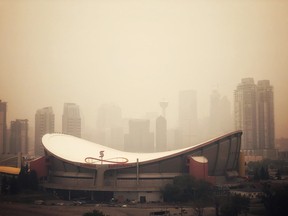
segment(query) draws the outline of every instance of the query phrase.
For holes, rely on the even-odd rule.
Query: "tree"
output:
[[[259,181],[260,180],[260,176],[258,167],[254,168],[254,179],[255,181]]]
[[[265,180],[269,179],[269,174],[268,169],[266,166],[264,169],[263,165],[260,170],[260,178],[261,180]]]
[[[2,179],[1,180],[1,193],[4,194],[8,194],[8,188],[9,186],[7,176],[4,175]]]
[[[33,171],[30,171],[28,175],[29,183],[28,185],[29,189],[34,190],[36,191],[38,188],[38,179],[37,174],[35,170],[31,170]]]
[[[28,165],[24,166],[22,166],[18,177],[19,190],[25,189],[27,188],[29,184],[28,173]]]
[[[274,186],[273,188],[270,184],[266,183],[263,189],[264,195],[262,199],[266,210],[266,215],[269,216],[279,216],[286,215],[288,211],[288,207],[287,203],[288,197],[288,185]]]
[[[38,188],[38,179],[37,174],[35,170],[29,171],[28,166],[26,165],[21,168],[18,178],[19,189],[22,190],[28,189],[31,190],[37,190]]]
[[[203,211],[205,206],[207,206],[208,203],[212,203],[213,199],[213,193],[211,193],[212,189],[212,185],[209,183],[205,181],[196,179],[192,176],[188,175],[183,175],[185,176],[178,176],[174,178],[173,183],[174,184],[167,184],[162,192],[164,200],[164,201],[169,202],[187,202],[192,201],[192,206],[196,215],[200,216],[203,215]]]
[[[10,179],[9,185],[10,187],[10,193],[13,194],[17,194],[19,191],[18,182],[15,176],[12,176]]]
[[[277,180],[281,180],[282,176],[281,178],[281,173],[280,169],[277,169],[277,171],[275,175],[275,176]]]
[[[175,202],[182,201],[181,198],[180,189],[176,186],[173,184],[167,184],[162,192],[162,193],[164,200],[164,201],[169,202]]]
[[[205,181],[196,179],[192,176],[188,175],[183,175],[185,176],[178,176],[174,178],[173,183],[174,184],[167,184],[162,192],[164,199],[164,201],[171,202],[186,202],[196,200],[204,200],[211,199],[211,184]]]
[[[98,210],[93,210],[92,212],[88,212],[83,214],[83,216],[105,216],[104,213]]]
[[[230,195],[226,197],[224,197],[222,198],[220,206],[220,212],[222,216],[237,216],[242,213],[243,213],[247,214],[249,209],[249,202],[250,204],[249,198],[244,197],[240,195]]]

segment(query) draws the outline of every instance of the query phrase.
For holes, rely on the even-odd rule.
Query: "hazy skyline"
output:
[[[253,77],[255,82],[268,79],[274,88],[275,120],[276,137],[288,137],[288,65],[288,1],[244,1],[240,0],[228,1],[166,1],[148,0],[56,1],[0,0],[0,100],[7,102],[8,117],[7,124],[9,128],[10,120],[28,118],[30,126],[34,127],[35,111],[47,106],[52,106],[55,114],[56,130],[60,130],[64,103],[69,102],[79,104],[83,119],[83,129],[96,125],[97,108],[102,104],[113,102],[120,106],[124,117],[135,117],[144,116],[146,112],[156,111],[161,113],[159,102],[163,97],[170,101],[166,111],[168,127],[177,123],[178,115],[178,91],[192,89],[197,90],[199,118],[207,116],[209,111],[209,98],[212,90],[217,89],[222,96],[227,96],[233,108],[233,92],[244,77]]]

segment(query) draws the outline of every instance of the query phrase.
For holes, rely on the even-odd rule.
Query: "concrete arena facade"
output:
[[[172,183],[175,176],[185,175],[189,174],[198,177],[204,176],[199,173],[199,169],[191,169],[190,158],[201,156],[206,158],[208,162],[202,171],[208,173],[203,178],[213,183],[217,183],[217,177],[227,176],[227,172],[238,172],[240,150],[242,131],[235,131],[216,138],[203,143],[179,150],[156,153],[132,153],[119,151],[72,136],[61,134],[48,134],[43,137],[42,141],[45,148],[45,166],[47,170],[47,175],[43,184],[44,188],[56,190],[66,190],[69,194],[69,200],[74,191],[85,191],[91,193],[91,199],[95,198],[97,192],[110,192],[114,198],[119,200],[156,201],[161,201],[161,190],[167,183]]]

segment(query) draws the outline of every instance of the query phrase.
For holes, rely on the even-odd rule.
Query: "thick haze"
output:
[[[147,112],[160,112],[159,101],[165,97],[169,102],[167,112],[168,128],[177,124],[178,112],[178,94],[180,90],[195,89],[198,95],[199,118],[207,116],[209,109],[209,97],[213,89],[217,89],[221,95],[229,98],[233,110],[233,92],[242,78],[253,77],[255,82],[266,79],[274,86],[276,137],[288,137],[288,1],[264,1],[243,0],[225,1],[180,1],[151,0],[56,1],[0,0],[0,99],[8,103],[8,124],[10,128],[10,121],[19,118],[28,118],[30,126],[34,127],[34,116],[37,109],[52,105],[56,118],[56,130],[61,131],[61,118],[65,101],[77,103],[80,107],[84,125],[83,130],[96,125],[97,108],[104,103],[114,102],[120,106],[124,117],[142,117]]]

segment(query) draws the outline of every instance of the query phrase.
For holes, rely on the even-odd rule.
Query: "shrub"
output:
[[[104,213],[98,210],[93,210],[92,212],[88,212],[83,214],[83,216],[105,216]]]

